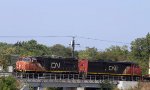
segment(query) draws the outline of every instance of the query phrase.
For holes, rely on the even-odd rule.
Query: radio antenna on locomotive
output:
[[[72,37],[73,39],[69,45],[71,45],[72,49],[72,58],[75,58],[75,54],[74,56],[75,52],[75,45],[79,45],[81,44],[76,44],[75,41],[75,36]]]

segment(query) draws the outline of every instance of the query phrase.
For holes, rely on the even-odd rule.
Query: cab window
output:
[[[23,58],[23,61],[30,62],[32,60],[29,58]]]

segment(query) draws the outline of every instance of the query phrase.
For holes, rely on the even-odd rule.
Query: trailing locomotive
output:
[[[25,72],[31,72],[38,73],[36,72],[45,73],[74,73],[86,75],[90,74],[105,75],[119,75],[131,77],[130,76],[140,77],[142,73],[142,71],[140,67],[136,64],[132,62],[120,62],[105,60],[97,60],[89,61],[85,59],[79,60],[71,58],[59,58],[41,57],[22,57],[21,59],[20,57],[16,63],[16,71]]]
[[[103,74],[110,75],[108,74],[115,75],[128,75],[137,76],[141,76],[142,72],[141,68],[136,64],[131,62],[118,62],[112,61],[102,60],[99,60],[95,61],[89,61],[88,66],[88,74]]]

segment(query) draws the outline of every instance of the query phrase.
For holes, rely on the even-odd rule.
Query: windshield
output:
[[[31,58],[27,57],[28,58],[23,58],[22,60],[27,62],[31,61]]]

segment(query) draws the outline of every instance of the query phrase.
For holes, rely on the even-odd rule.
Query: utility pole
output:
[[[149,38],[149,32],[146,37],[147,45],[148,52],[149,60],[149,65],[148,74],[150,77],[150,38],[149,40],[150,36]]]
[[[74,36],[72,37],[73,39],[69,45],[71,45],[72,49],[72,58],[75,58],[74,51],[75,53],[75,45],[79,45],[81,44],[76,44],[75,41],[75,37]]]
[[[149,67],[148,74],[150,77],[150,54],[149,57]]]
[[[148,62],[149,60],[148,68],[149,66],[148,70],[148,74],[150,77],[150,54],[149,43],[148,45],[148,52],[149,59]]]

